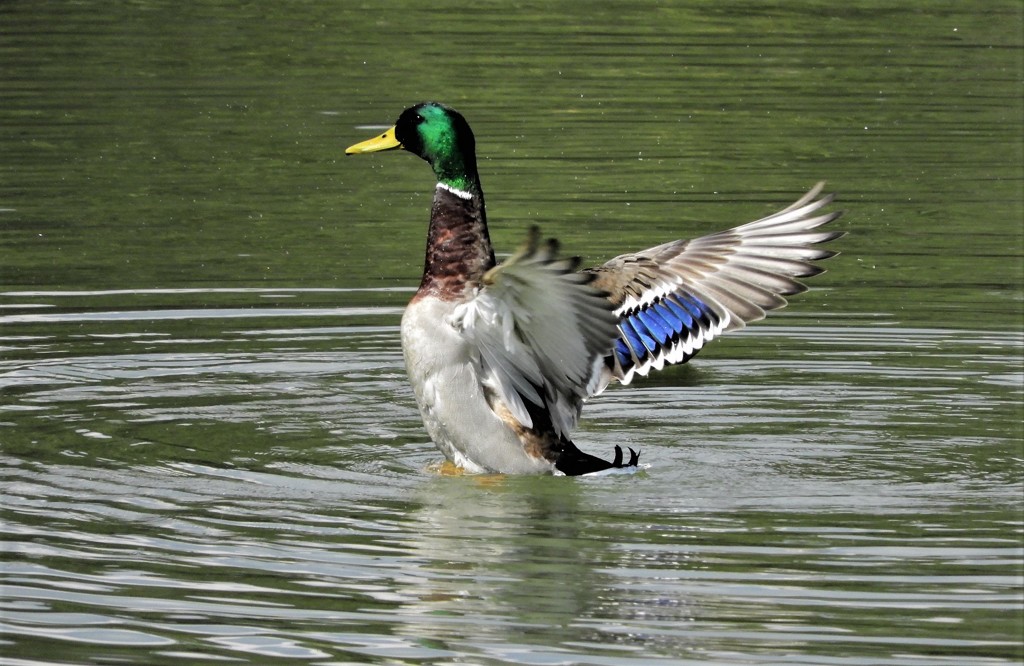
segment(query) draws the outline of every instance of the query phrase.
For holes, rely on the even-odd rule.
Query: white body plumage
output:
[[[450,322],[456,303],[427,296],[414,300],[407,308],[402,319],[401,333],[406,368],[426,430],[436,445],[449,460],[469,472],[541,473],[554,471],[553,462],[528,455],[517,434],[489,403],[480,363],[479,352]]]

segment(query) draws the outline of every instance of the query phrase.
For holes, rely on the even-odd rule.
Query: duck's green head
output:
[[[451,108],[437,102],[425,102],[404,110],[393,127],[381,135],[346,148],[346,154],[359,154],[401,148],[418,156],[430,163],[439,181],[449,186],[466,191],[479,191],[475,152],[475,139],[469,125],[461,114]]]

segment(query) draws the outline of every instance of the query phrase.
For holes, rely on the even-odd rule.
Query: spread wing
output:
[[[533,429],[535,417],[548,419],[557,435],[568,437],[578,420],[583,400],[596,392],[617,331],[617,320],[607,294],[591,286],[595,274],[577,272],[578,258],[558,259],[558,243],[552,239],[541,244],[538,229],[532,228],[526,247],[484,275],[484,287],[474,297],[456,307],[450,322],[478,349],[484,385],[492,392],[492,399],[499,399],[523,426]]]
[[[645,375],[666,365],[686,362],[715,336],[764,317],[766,312],[787,305],[785,297],[807,290],[797,279],[814,276],[825,270],[812,263],[837,254],[814,246],[842,236],[843,232],[815,230],[841,216],[841,212],[823,213],[818,212],[832,201],[832,194],[818,198],[825,183],[820,183],[790,206],[768,217],[725,231],[695,239],[670,242],[633,254],[620,255],[600,266],[583,272],[596,276],[593,285],[609,293],[619,323],[612,353],[606,358],[607,372],[598,388],[598,392],[614,378],[627,385],[636,374]]]

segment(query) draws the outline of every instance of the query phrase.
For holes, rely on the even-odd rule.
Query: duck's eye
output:
[[[420,114],[416,114],[415,119],[415,123],[418,124],[425,122],[425,118],[421,115]]]

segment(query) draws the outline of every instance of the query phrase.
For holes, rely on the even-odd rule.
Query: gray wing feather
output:
[[[558,259],[556,241],[539,242],[539,233],[535,227],[525,248],[484,275],[484,286],[475,296],[458,306],[452,316],[452,323],[479,351],[482,381],[524,427],[531,428],[535,425],[531,412],[547,414],[556,434],[567,437],[576,425],[585,398],[596,391],[603,371],[605,358],[617,333],[616,319],[606,293],[592,287],[593,275],[576,271],[578,258]]]
[[[813,263],[837,254],[816,246],[842,236],[844,232],[815,230],[836,220],[841,212],[817,214],[832,201],[833,195],[820,196],[824,183],[820,183],[791,205],[770,216],[725,231],[691,240],[673,241],[635,253],[622,255],[587,271],[595,276],[594,286],[608,292],[620,322],[614,352],[608,356],[608,372],[601,387],[613,378],[627,384],[635,374],[644,375],[669,363],[686,361],[713,337],[764,317],[766,312],[786,306],[788,296],[807,290],[797,278],[809,278],[824,271]]]

